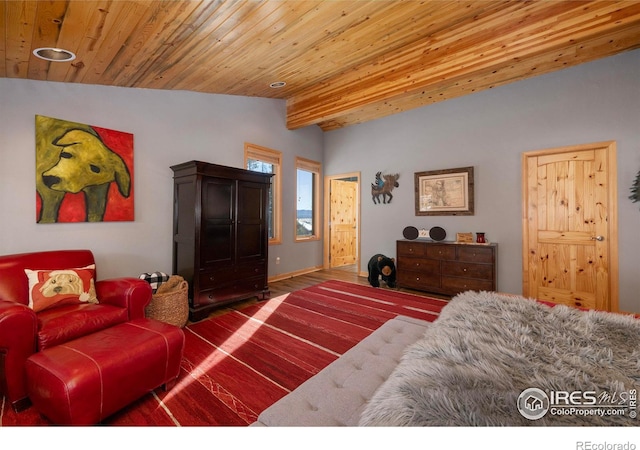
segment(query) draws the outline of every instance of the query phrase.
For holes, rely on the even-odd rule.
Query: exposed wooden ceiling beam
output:
[[[585,15],[585,4],[582,12],[569,27],[561,16],[575,14],[576,3],[558,2],[554,11],[542,3],[523,3],[509,11],[511,19],[504,21],[504,10],[498,17],[490,13],[485,16],[476,16],[466,24],[430,37],[399,52],[351,69],[322,82],[289,99],[287,105],[287,126],[291,129],[317,124],[326,131],[449,99],[597,59],[640,47],[640,3],[630,3],[622,10],[618,4],[598,5]],[[493,29],[494,33],[484,33],[485,29]]]

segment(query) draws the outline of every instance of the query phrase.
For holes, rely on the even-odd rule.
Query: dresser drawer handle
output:
[[[213,297],[213,294],[209,294],[208,297],[209,299],[213,299],[214,295]]]
[[[465,268],[467,267],[463,268],[463,272],[467,272],[467,268]]]
[[[213,275],[209,277],[210,282],[211,281],[215,281],[214,276]]]
[[[416,277],[416,281],[420,281],[420,278],[418,277]]]

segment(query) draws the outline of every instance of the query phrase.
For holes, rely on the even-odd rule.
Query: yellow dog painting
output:
[[[133,152],[132,135],[73,122],[36,115],[36,169],[37,219],[39,223],[82,221],[97,222],[107,220],[133,220],[132,177],[132,164]],[[115,145],[119,145],[120,154],[105,143],[104,136],[111,136]],[[108,219],[108,206],[112,206],[115,216]],[[129,157],[129,165],[122,157]]]

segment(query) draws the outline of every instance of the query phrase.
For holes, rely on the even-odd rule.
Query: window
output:
[[[295,240],[300,241],[320,238],[319,227],[319,184],[321,168],[320,163],[302,158],[298,157],[296,159],[297,186],[296,197],[297,204],[296,209]]]
[[[252,144],[245,143],[245,167],[249,170],[265,173],[272,173],[271,184],[269,191],[268,206],[268,235],[270,244],[281,244],[281,164],[282,156],[281,152]]]

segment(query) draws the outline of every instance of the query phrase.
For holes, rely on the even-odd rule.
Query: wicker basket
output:
[[[158,294],[154,294],[151,301],[145,310],[146,317],[157,320],[177,326],[181,328],[185,326],[188,320],[189,307],[188,302],[188,285],[187,281],[183,280],[176,289],[169,292]]]

